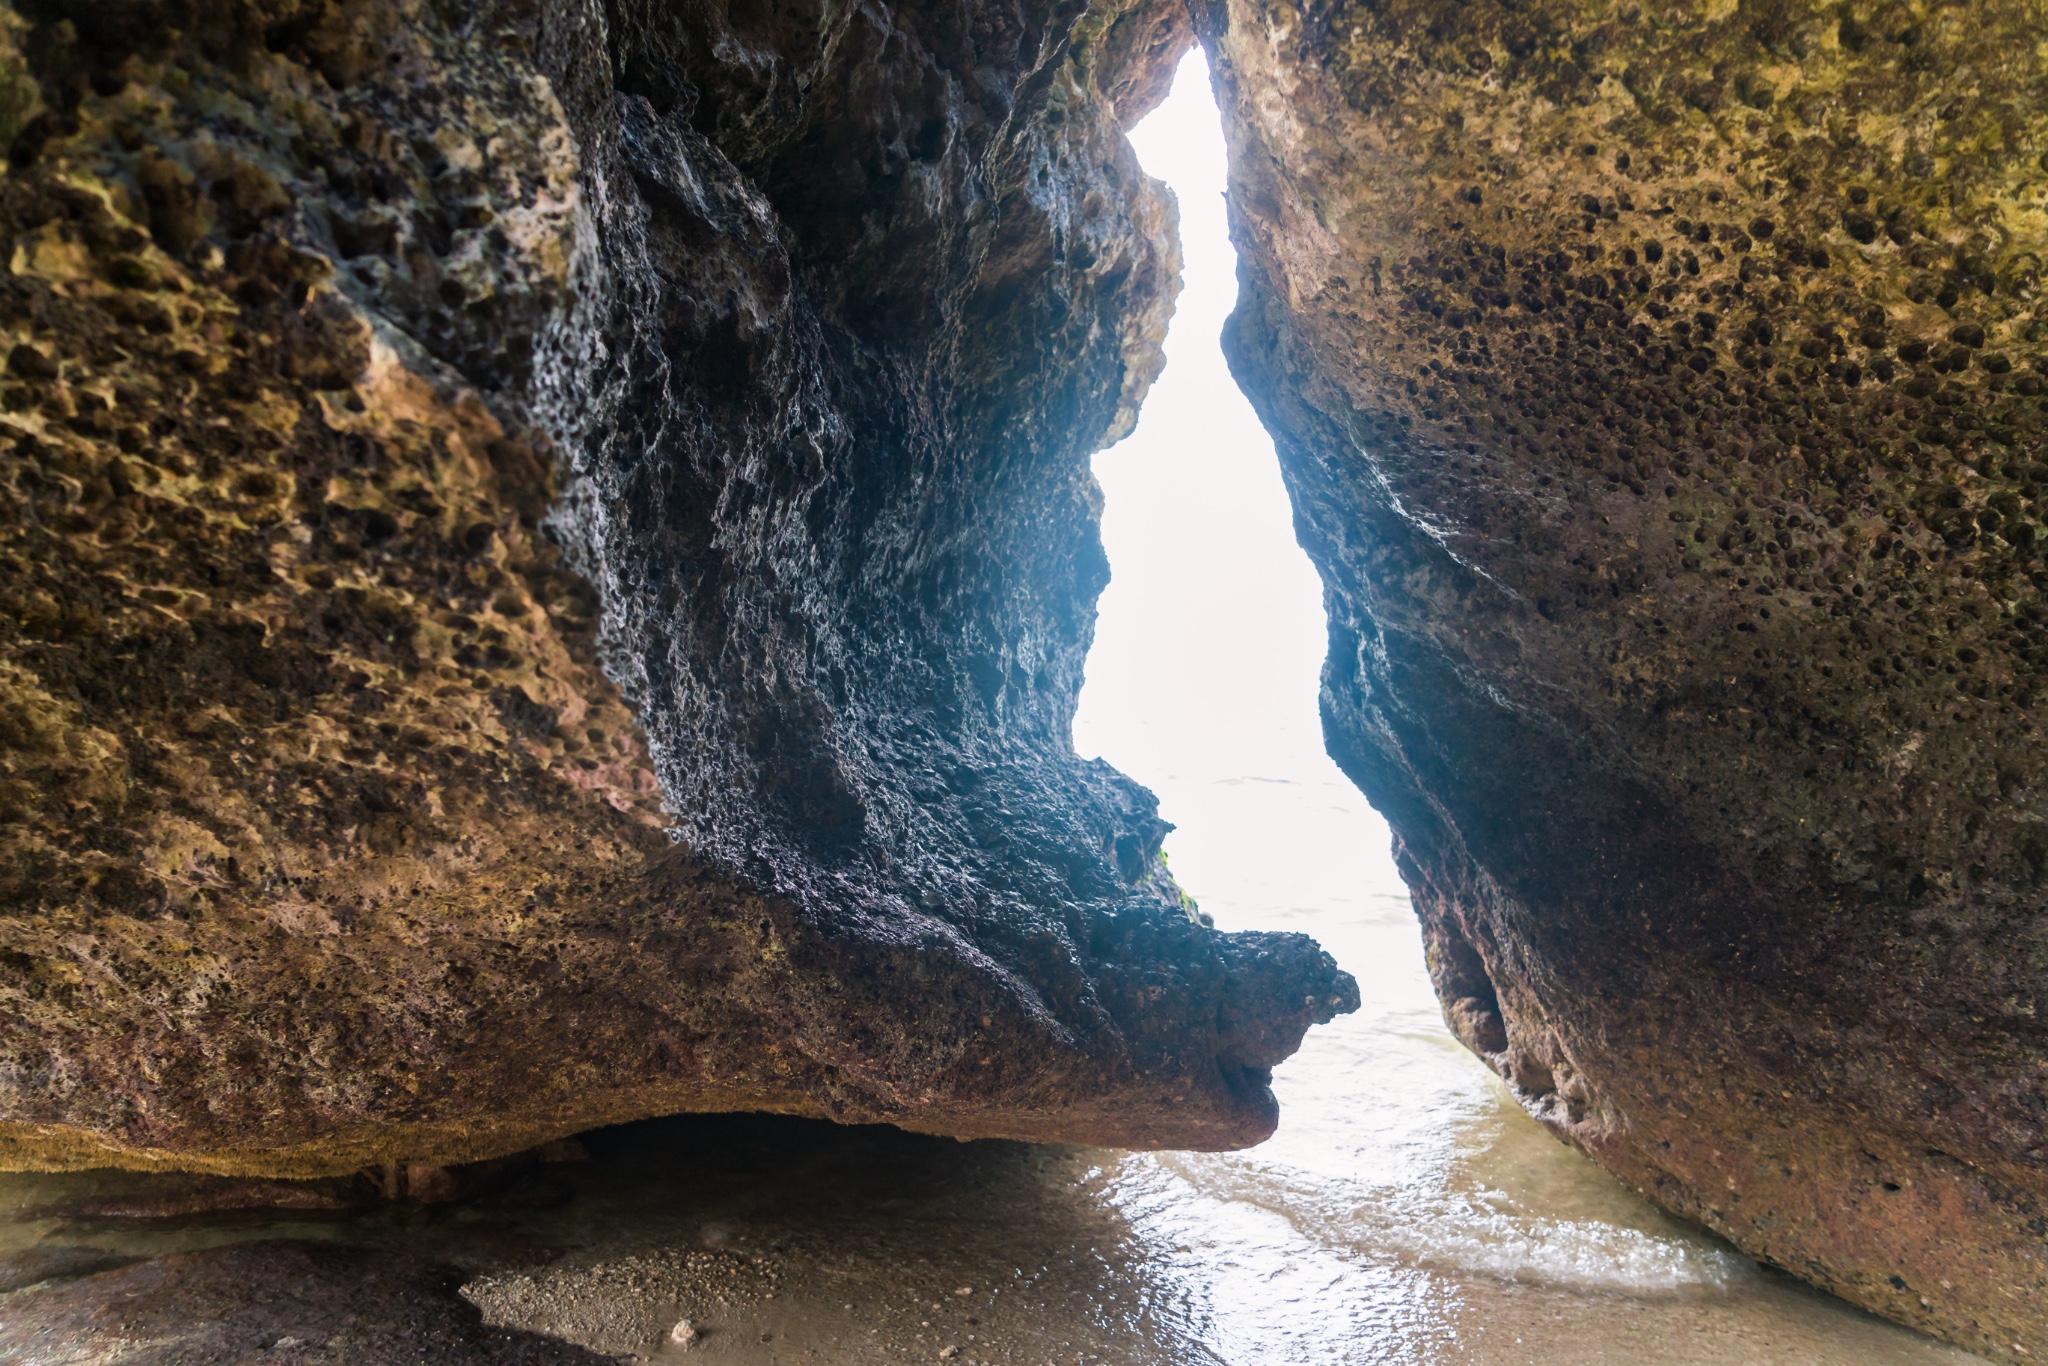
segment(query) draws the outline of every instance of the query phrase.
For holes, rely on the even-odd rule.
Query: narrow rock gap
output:
[[[1225,222],[1225,145],[1200,50],[1183,59],[1170,98],[1131,135],[1147,172],[1171,184],[1179,200],[1185,278],[1166,346],[1169,361],[1130,438],[1095,457],[1095,472],[1106,494],[1103,533],[1113,578],[1103,597],[1075,731],[1077,750],[1099,755],[1160,793],[1164,814],[1183,828],[1166,843],[1178,879],[1225,927],[1246,923],[1279,893],[1273,850],[1229,834],[1253,819],[1272,835],[1307,832],[1267,813],[1304,804],[1341,808],[1339,826],[1316,834],[1344,840],[1347,878],[1377,894],[1405,898],[1383,824],[1324,752],[1317,710],[1318,680],[1326,639],[1319,580],[1294,538],[1291,512],[1270,438],[1230,375],[1217,339],[1236,296],[1236,259]],[[1305,844],[1278,864],[1294,865],[1317,852]]]

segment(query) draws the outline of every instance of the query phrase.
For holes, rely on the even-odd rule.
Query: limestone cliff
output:
[[[147,1165],[304,1176],[393,1162],[469,1160],[633,1115],[759,1107],[956,1133],[1216,1148],[1257,1141],[1275,1122],[1266,1071],[1356,990],[1308,940],[1208,930],[1165,874],[1151,795],[1071,748],[1068,730],[1105,569],[1088,454],[1125,429],[1154,374],[1177,273],[1171,200],[1139,171],[1120,130],[1157,96],[1189,29],[1177,6],[1062,3],[872,7],[398,0],[33,0],[3,12],[0,354],[0,1166]]]
[[[2048,11],[2025,0],[1716,0],[1220,1],[1198,8],[1233,144],[1232,206],[1245,287],[1225,345],[1279,444],[1303,536],[1328,585],[1332,635],[1322,703],[1331,750],[1394,825],[1448,1019],[1542,1121],[1655,1199],[1820,1286],[1999,1358],[2030,1361],[2048,1350],[2048,756],[2037,710],[2048,695],[2043,253],[2048,250]]]

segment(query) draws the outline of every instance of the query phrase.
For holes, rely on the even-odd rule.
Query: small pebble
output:
[[[678,1321],[670,1331],[669,1340],[671,1344],[685,1347],[693,1345],[699,1337],[699,1332],[693,1323],[686,1318]]]
[[[941,1359],[951,1359],[958,1355],[958,1347],[951,1345],[942,1348],[938,1354]]]
[[[958,1296],[969,1296],[973,1293],[971,1287],[960,1287],[953,1292]]]

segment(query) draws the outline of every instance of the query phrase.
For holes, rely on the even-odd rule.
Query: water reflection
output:
[[[534,1171],[498,1195],[465,1206],[283,1216],[244,1213],[146,1221],[85,1216],[77,1210],[148,1198],[161,1181],[114,1174],[0,1178],[0,1267],[70,1276],[125,1259],[280,1235],[407,1248],[467,1272],[466,1293],[494,1322],[556,1334],[599,1351],[654,1360],[679,1355],[666,1339],[679,1318],[701,1329],[690,1360],[1158,1364],[1471,1361],[1909,1363],[1971,1360],[1753,1270],[1703,1237],[1664,1225],[1585,1165],[1530,1169],[1531,1183],[1495,1180],[1525,1136],[1576,1161],[1541,1134],[1517,1136],[1518,1116],[1473,1109],[1428,1135],[1397,1104],[1386,1108],[1404,1150],[1375,1153],[1351,1131],[1356,1170],[1304,1123],[1279,1146],[1231,1156],[1136,1155],[947,1140],[762,1117],[702,1117],[653,1122],[591,1135],[591,1161]],[[1354,1081],[1376,1086],[1402,1065],[1352,1067]]]

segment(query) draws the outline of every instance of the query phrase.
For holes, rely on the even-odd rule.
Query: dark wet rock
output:
[[[38,1246],[0,1255],[0,1295],[43,1283],[90,1276],[130,1264],[140,1258],[93,1247],[61,1246]]]
[[[726,8],[655,4],[36,0],[6,19],[0,105],[12,166],[0,186],[7,351],[0,414],[0,1166],[122,1165],[299,1179],[483,1161],[609,1121],[694,1109],[763,1108],[956,1133],[1211,1148],[1255,1142],[1275,1123],[1267,1070],[1356,991],[1303,937],[1217,934],[1199,923],[1164,870],[1153,797],[1070,747],[1069,728],[1104,565],[1088,454],[1126,429],[1153,375],[1177,273],[1170,199],[1142,176],[1120,133],[1160,92],[1187,27],[1172,4]]]
[[[381,1170],[307,1180],[271,1180],[174,1171],[132,1172],[105,1169],[81,1175],[78,1188],[13,1212],[17,1220],[67,1219],[91,1222],[183,1220],[234,1212],[333,1214],[361,1211],[388,1204],[437,1205],[471,1201],[501,1193],[547,1165],[581,1163],[589,1158],[582,1143],[569,1138],[503,1157],[452,1165],[388,1162]]]
[[[1331,648],[1322,703],[1331,750],[1393,824],[1449,1022],[1543,1122],[1653,1198],[1829,1290],[1997,1357],[2032,1360],[2048,1349],[2048,976],[2041,701],[2048,696],[2048,567],[2041,554],[2048,481],[2048,302],[2040,295],[2048,153],[2038,8],[2027,4],[1372,3],[1201,9],[1233,141],[1233,210],[1246,287],[1226,340],[1234,365],[1278,439],[1302,534],[1330,589]]]
[[[18,1219],[163,1220],[234,1211],[292,1211],[332,1213],[361,1209],[379,1201],[383,1188],[365,1175],[304,1181],[276,1181],[170,1172],[116,1178],[114,1190],[84,1190],[54,1201],[29,1206],[15,1214]]]
[[[264,1241],[161,1257],[85,1278],[38,1285],[0,1297],[0,1360],[63,1366],[230,1366],[261,1361],[268,1366],[382,1366],[426,1362],[441,1366],[607,1366],[616,1360],[540,1334],[484,1325],[480,1312],[457,1293],[459,1275],[400,1253],[301,1241]]]

